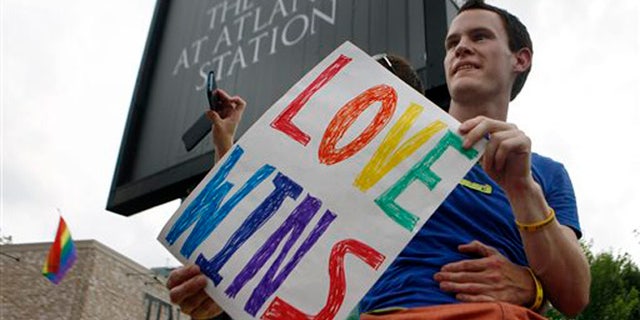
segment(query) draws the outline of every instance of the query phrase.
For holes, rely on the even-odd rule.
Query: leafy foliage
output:
[[[586,309],[575,319],[586,320],[604,320],[608,319],[615,320],[640,320],[640,271],[628,254],[615,255],[610,252],[605,252],[594,255],[591,250],[591,246],[583,243],[583,247],[590,265],[592,281],[590,292],[590,302]],[[559,320],[567,318],[553,308],[545,315],[550,319]]]

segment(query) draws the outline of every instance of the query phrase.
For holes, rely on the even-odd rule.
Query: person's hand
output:
[[[216,155],[219,159],[232,147],[235,133],[247,103],[240,97],[236,96],[231,97],[228,93],[218,88],[215,93],[219,97],[220,105],[218,111],[207,110],[206,114],[212,123],[212,137]]]
[[[440,283],[440,287],[443,291],[455,293],[457,299],[464,302],[478,302],[499,301],[527,307],[533,304],[536,294],[535,284],[528,270],[524,267],[512,263],[502,255],[494,248],[477,241],[473,241],[467,244],[460,245],[458,248],[460,252],[480,256],[480,258],[461,261],[450,263],[442,267],[440,271],[434,275],[434,279]]]
[[[463,148],[470,148],[484,136],[489,136],[489,141],[486,147],[485,152],[481,160],[482,167],[486,173],[508,193],[515,191],[520,190],[525,186],[530,186],[535,183],[531,174],[531,141],[525,133],[518,129],[515,125],[483,116],[479,116],[462,123],[459,129],[460,133],[466,137],[463,143]]]
[[[222,309],[208,296],[204,290],[206,286],[207,282],[206,276],[201,273],[198,265],[188,265],[176,269],[171,272],[167,281],[167,287],[170,291],[169,295],[172,303],[177,304],[182,312],[189,315],[194,319],[210,319],[222,313]]]

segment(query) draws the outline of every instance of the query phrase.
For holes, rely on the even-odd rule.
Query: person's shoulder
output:
[[[568,177],[568,173],[565,167],[562,163],[551,158],[546,156],[541,155],[537,153],[532,153],[531,162],[531,168],[535,179],[545,187],[551,187],[557,179],[566,180]]]
[[[539,153],[532,152],[531,160],[532,162],[532,166],[534,167],[545,168],[562,168],[565,166],[560,162],[555,160],[549,157],[538,154]]]

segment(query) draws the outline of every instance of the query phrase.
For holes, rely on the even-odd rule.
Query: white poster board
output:
[[[217,164],[180,207],[161,232],[158,239],[183,263],[196,263],[210,279],[207,291],[221,307],[235,319],[294,319],[315,316],[319,319],[344,319],[477,160],[484,148],[485,140],[470,149],[463,149],[458,130],[459,123],[351,43],[346,42],[323,60],[272,106]]]

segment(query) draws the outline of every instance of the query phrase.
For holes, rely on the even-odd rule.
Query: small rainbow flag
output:
[[[76,248],[70,233],[63,218],[60,216],[59,224],[55,240],[50,249],[47,259],[44,264],[42,271],[43,275],[55,284],[58,284],[75,262],[77,257]]]

